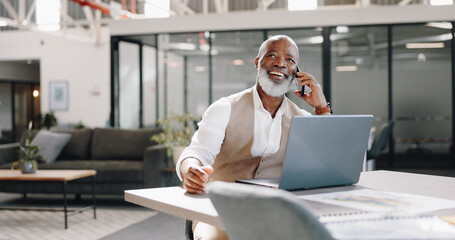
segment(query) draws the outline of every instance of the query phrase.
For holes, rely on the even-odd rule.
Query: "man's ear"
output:
[[[259,59],[257,56],[255,59],[255,67],[258,68],[258,63]]]

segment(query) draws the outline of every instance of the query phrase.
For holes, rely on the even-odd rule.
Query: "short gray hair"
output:
[[[268,46],[271,42],[276,41],[283,38],[287,40],[293,45],[296,47],[297,51],[297,53],[299,53],[298,48],[296,44],[293,39],[288,36],[284,35],[276,35],[271,37],[262,43],[259,49],[258,53],[257,58],[262,58]]]

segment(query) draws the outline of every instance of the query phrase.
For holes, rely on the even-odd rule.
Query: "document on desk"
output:
[[[337,192],[298,196],[302,199],[340,206],[368,212],[400,212],[408,214],[419,214],[446,209],[455,208],[455,201],[444,199],[419,195],[399,193],[378,191],[369,189],[360,189],[362,190],[357,190]]]
[[[364,240],[375,239],[455,239],[455,226],[435,216],[419,216],[418,214],[451,208],[455,208],[455,201],[418,195],[378,191],[369,189],[368,189],[300,196],[298,197],[303,199],[360,210],[358,212],[354,212],[320,216],[318,221],[322,222],[336,239],[360,239]]]
[[[328,222],[324,222],[324,224],[331,233],[333,237],[340,240],[343,239],[375,240],[384,239],[438,239],[455,239],[455,226],[446,222],[435,216],[410,216],[406,217],[386,217],[378,219],[373,218],[360,220],[346,221],[341,222],[337,221]]]

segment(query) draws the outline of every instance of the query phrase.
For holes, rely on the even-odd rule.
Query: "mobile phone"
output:
[[[296,80],[296,85],[298,90],[299,90],[301,96],[303,97],[305,94],[305,85],[300,86],[298,83],[298,81]],[[297,72],[300,72],[300,69],[297,65]],[[297,78],[297,74],[294,76],[296,77],[294,78],[297,79]]]

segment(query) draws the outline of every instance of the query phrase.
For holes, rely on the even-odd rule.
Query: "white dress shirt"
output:
[[[202,119],[198,124],[199,128],[195,133],[192,139],[190,146],[185,149],[181,155],[176,165],[177,173],[180,179],[180,165],[183,160],[190,157],[198,159],[204,166],[213,164],[215,158],[220,151],[225,135],[225,130],[230,118],[231,110],[230,98],[239,94],[242,94],[252,89],[246,89],[246,90],[228,97],[224,97],[210,105],[204,114]],[[254,157],[261,156],[265,157],[277,152],[279,148],[282,130],[282,116],[287,107],[287,101],[283,101],[274,118],[271,115],[263,106],[255,85],[253,89],[254,115],[254,136],[250,154]],[[302,109],[302,115],[312,115]]]

